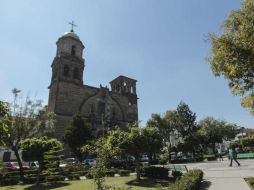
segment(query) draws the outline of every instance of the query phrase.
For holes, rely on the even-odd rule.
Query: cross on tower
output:
[[[68,23],[72,26],[72,27],[70,32],[74,32],[73,27],[77,27],[77,26],[74,22],[74,21]]]

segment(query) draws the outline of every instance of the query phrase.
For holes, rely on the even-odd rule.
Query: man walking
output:
[[[219,161],[223,161],[223,159],[222,155],[222,153],[223,155],[222,150],[220,146],[217,150],[218,152]]]
[[[240,165],[241,164],[237,161],[236,157],[237,159],[237,154],[235,149],[232,145],[229,150],[230,165],[228,166],[232,167],[232,161],[234,160],[238,165],[239,167]]]

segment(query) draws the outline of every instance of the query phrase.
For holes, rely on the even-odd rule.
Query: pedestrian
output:
[[[236,147],[230,147],[229,151],[230,165],[228,166],[232,167],[232,161],[234,160],[238,165],[239,167],[240,165],[240,164],[237,160],[237,154],[235,148]]]
[[[223,161],[222,152],[222,150],[220,146],[217,150],[218,152],[219,161]]]

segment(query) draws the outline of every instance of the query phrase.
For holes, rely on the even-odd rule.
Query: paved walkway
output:
[[[229,160],[221,161],[213,161],[198,163],[187,164],[187,168],[189,169],[198,168],[203,170],[204,172],[204,180],[202,184],[201,190],[250,190],[250,188],[244,180],[245,176],[246,177],[254,176],[254,161],[253,159],[251,160],[240,160],[238,161],[242,164],[239,168],[235,162],[233,162],[233,167],[229,167]]]

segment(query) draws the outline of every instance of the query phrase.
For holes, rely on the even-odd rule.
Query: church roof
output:
[[[131,78],[121,75],[111,81],[110,84],[113,82],[126,79],[130,81],[138,82],[137,81],[137,80]]]
[[[63,36],[61,37],[70,37],[74,38],[78,40],[80,40],[79,36],[75,33],[73,32],[65,32]]]

